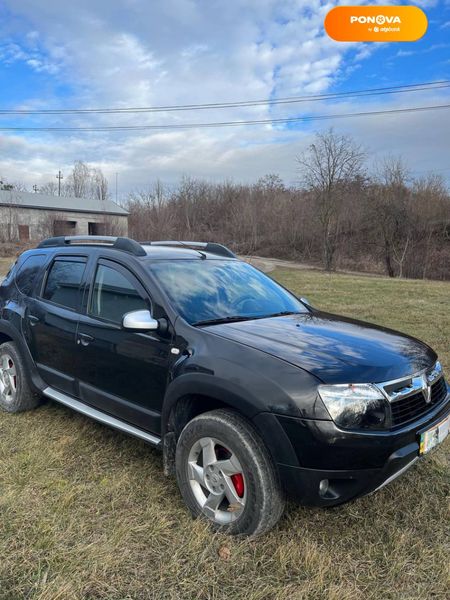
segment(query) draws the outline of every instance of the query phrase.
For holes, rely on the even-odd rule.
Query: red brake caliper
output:
[[[235,488],[237,494],[241,499],[244,495],[244,488],[245,490],[244,479],[242,473],[235,473],[230,477]],[[216,456],[219,460],[223,460],[230,457],[232,455],[231,451],[226,448],[222,446],[217,446],[216,451]]]
[[[15,376],[13,376],[14,384],[15,387],[17,387],[17,377]],[[9,361],[8,366],[9,364],[9,368],[12,368],[14,365],[12,361]]]
[[[236,490],[236,492],[239,497],[243,497],[244,493],[244,481],[242,473],[239,473],[231,475],[231,479]]]

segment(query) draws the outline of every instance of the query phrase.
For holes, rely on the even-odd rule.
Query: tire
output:
[[[274,464],[262,440],[252,425],[237,413],[229,410],[219,409],[199,415],[189,422],[184,428],[177,442],[176,457],[176,469],[177,481],[183,498],[194,517],[204,516],[211,522],[212,528],[233,535],[258,536],[271,529],[277,522],[283,513],[285,501]]]
[[[0,345],[0,409],[7,412],[15,413],[33,409],[39,404],[40,396],[30,388],[26,375],[26,368],[22,359],[13,342],[7,342]]]

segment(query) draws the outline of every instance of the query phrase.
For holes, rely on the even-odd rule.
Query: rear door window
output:
[[[43,298],[49,301],[73,310],[77,310],[80,303],[80,288],[86,264],[86,259],[68,257],[66,258],[57,258],[53,263],[48,273],[43,294]]]

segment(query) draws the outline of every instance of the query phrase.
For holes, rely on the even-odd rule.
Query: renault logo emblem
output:
[[[431,385],[429,385],[428,379],[425,373],[423,376],[422,374],[422,392],[426,403],[429,404],[431,401]]]

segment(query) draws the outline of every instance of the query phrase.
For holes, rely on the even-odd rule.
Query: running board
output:
[[[47,397],[75,410],[80,413],[106,425],[135,437],[142,439],[155,446],[159,445],[161,441],[160,437],[155,436],[105,413],[83,403],[65,394],[50,387],[46,387],[42,393]]]

